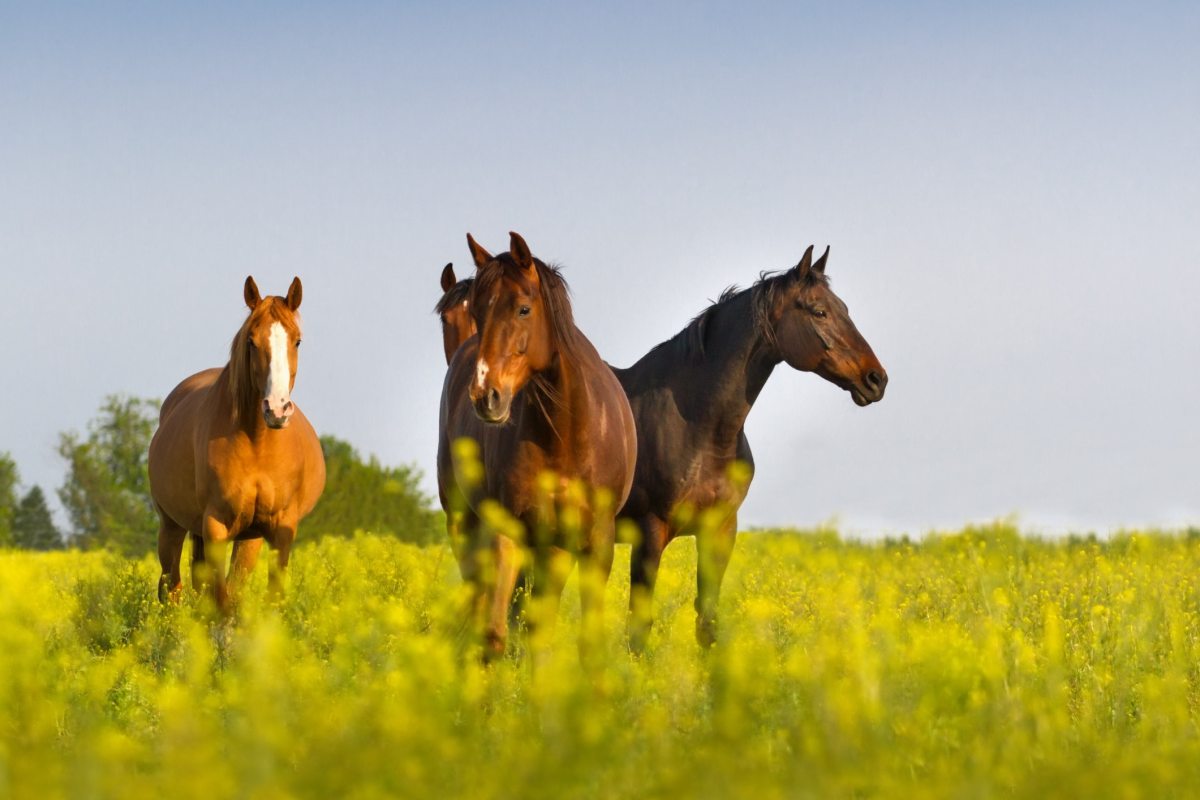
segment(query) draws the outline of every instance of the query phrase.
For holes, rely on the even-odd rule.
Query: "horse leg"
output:
[[[484,537],[478,516],[468,511],[460,521],[463,547],[461,552],[456,554],[463,581],[471,590],[465,613],[464,629],[467,633],[466,638],[473,642],[480,638],[486,626],[490,585],[489,576],[493,574],[494,560],[489,544]],[[485,652],[484,661],[488,660]]]
[[[220,615],[227,617],[231,616],[233,608],[226,581],[225,565],[229,542],[233,536],[229,526],[220,520],[209,511],[205,515],[203,521],[203,553],[208,575],[213,584],[213,596]]]
[[[556,623],[562,593],[573,566],[573,555],[565,549],[543,545],[534,551],[534,566],[529,606],[528,625],[530,640],[534,655],[535,664],[546,659],[550,649],[553,630]]]
[[[717,612],[720,588],[733,549],[737,528],[736,511],[714,526],[703,526],[696,532],[697,550],[697,585],[698,591],[695,607],[697,612],[696,637],[701,647],[710,647],[715,643],[717,634]]]
[[[471,523],[466,517],[474,513],[463,502],[452,503],[439,479],[439,499],[445,514],[447,536],[452,552],[460,566],[460,571],[465,579],[465,559],[469,544],[464,533],[471,529]],[[461,494],[455,489],[457,499],[461,499]]]
[[[591,653],[602,645],[604,636],[605,595],[614,557],[615,519],[607,518],[593,524],[593,535],[591,545],[580,555],[579,584],[581,611],[581,627],[579,637],[579,649],[581,662],[586,667],[592,664]]]
[[[472,538],[477,530],[480,523],[478,517],[473,510],[468,509],[462,512],[446,511],[447,532],[452,552],[459,566],[460,573],[464,580],[468,580],[475,557]]]
[[[192,533],[192,549],[191,570],[192,582],[194,591],[199,594],[206,590],[209,578],[208,573],[208,566],[205,560],[204,540],[202,533]]]
[[[182,579],[180,567],[183,546],[188,532],[169,518],[161,509],[157,509],[160,521],[157,546],[161,569],[161,574],[158,585],[158,598],[161,603],[178,603],[182,592]]]
[[[506,648],[509,629],[509,613],[521,564],[521,555],[517,545],[509,536],[498,535],[493,550],[495,554],[495,570],[494,581],[490,584],[491,596],[487,608],[487,623],[484,631],[485,661],[502,656]]]
[[[255,566],[264,541],[261,537],[251,539],[238,539],[233,542],[231,560],[228,580],[230,593],[235,598],[239,596]]]
[[[653,624],[653,595],[661,558],[667,541],[668,528],[665,522],[653,515],[648,515],[638,520],[640,539],[634,546],[631,555],[631,566],[628,629],[629,649],[637,655],[643,652]]]
[[[296,534],[295,525],[278,527],[274,532],[273,545],[277,552],[276,560],[269,562],[268,579],[269,592],[273,602],[282,602],[286,591],[287,579],[287,571],[290,558],[290,553]]]

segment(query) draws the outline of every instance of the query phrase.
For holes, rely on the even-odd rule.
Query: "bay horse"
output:
[[[300,307],[303,289],[298,277],[293,280],[286,296],[261,297],[253,277],[246,277],[243,296],[250,313],[234,337],[227,366],[198,372],[182,381],[162,404],[159,426],[149,447],[149,473],[152,497],[159,517],[158,551],[162,572],[158,587],[159,601],[178,601],[182,586],[179,563],[187,535],[193,536],[192,584],[199,592],[207,566],[218,608],[227,615],[232,609],[231,597],[251,573],[264,539],[278,552],[268,576],[273,596],[281,593],[297,525],[316,505],[325,485],[325,463],[318,436],[305,416],[292,401],[301,338]],[[234,549],[227,587],[225,573],[226,547],[232,540]]]
[[[531,596],[547,620],[552,621],[573,560],[579,559],[581,606],[584,624],[580,632],[581,655],[603,614],[603,590],[612,567],[616,511],[625,503],[632,484],[637,447],[630,405],[617,379],[574,322],[567,286],[559,270],[534,257],[521,235],[510,233],[510,251],[493,257],[468,234],[468,243],[476,268],[468,303],[478,333],[464,341],[451,358],[442,393],[438,456],[438,481],[443,499],[455,494],[462,499],[460,568],[474,592],[475,620],[483,635],[485,660],[504,653],[514,589],[522,568],[521,532],[488,524],[489,504],[497,504],[521,524],[532,552]],[[475,440],[483,473],[474,480],[463,464],[461,439]]]
[[[658,345],[628,369],[613,369],[629,398],[637,428],[638,452],[634,485],[620,516],[634,520],[641,531],[631,557],[629,641],[635,653],[643,648],[652,623],[652,596],[663,550],[676,536],[694,534],[697,539],[696,639],[704,647],[716,640],[719,591],[737,533],[737,513],[753,476],[753,458],[743,428],[749,412],[775,367],[782,362],[799,371],[812,372],[850,393],[856,405],[865,406],[883,399],[888,375],[848,315],[847,307],[832,291],[825,273],[829,249],[813,264],[811,245],[796,266],[780,273],[763,275],[749,290],[729,289],[674,337]],[[745,464],[738,475],[737,462]]]

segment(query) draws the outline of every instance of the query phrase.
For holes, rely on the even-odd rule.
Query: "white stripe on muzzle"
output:
[[[284,410],[290,399],[290,383],[289,340],[287,332],[281,323],[276,322],[271,325],[269,333],[269,356],[270,360],[265,392],[265,399],[272,414],[279,418],[285,415]]]

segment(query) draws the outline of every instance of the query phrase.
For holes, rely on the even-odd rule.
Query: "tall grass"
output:
[[[634,658],[624,648],[628,548],[619,547],[599,670],[582,671],[575,645],[579,602],[570,587],[546,664],[514,655],[481,667],[461,624],[466,595],[448,550],[366,535],[297,547],[287,603],[278,609],[266,603],[265,568],[256,573],[235,626],[217,625],[202,598],[189,594],[180,607],[161,608],[154,598],[157,565],[99,553],[0,554],[0,796],[23,797],[523,797],[720,797],[941,796],[974,797],[1188,796],[1200,793],[1200,594],[1200,538],[1131,534],[1106,542],[1029,540],[1001,526],[909,543],[853,544],[827,534],[742,534],[723,591],[721,640],[709,653],[694,645],[694,547],[686,538],[667,549],[656,599],[656,627],[644,656]]]

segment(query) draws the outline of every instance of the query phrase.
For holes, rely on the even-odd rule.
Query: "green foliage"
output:
[[[58,452],[68,463],[68,475],[58,494],[72,523],[71,543],[85,549],[105,547],[129,554],[142,554],[155,548],[157,521],[150,495],[146,453],[157,421],[158,401],[113,395],[106,398],[97,418],[89,424],[86,439],[73,432],[61,433]]]
[[[105,553],[0,553],[0,797],[468,797],[472,798],[1115,797],[1185,797],[1200,794],[1200,539],[1155,535],[1053,542],[1022,539],[999,525],[925,540],[867,544],[793,533],[742,534],[723,590],[721,639],[707,654],[693,643],[694,547],[686,538],[667,547],[656,597],[656,628],[643,657],[631,657],[623,646],[629,548],[622,545],[608,590],[603,655],[593,674],[581,670],[575,646],[579,600],[569,586],[548,659],[534,667],[512,655],[484,669],[459,635],[466,596],[449,551],[368,535],[303,543],[294,551],[290,596],[280,609],[266,603],[265,569],[254,573],[236,626],[213,626],[206,599],[187,593],[182,607],[161,608],[153,598],[158,564]]]
[[[12,458],[6,453],[0,453],[0,547],[11,546],[13,536],[13,519],[17,505],[17,499],[16,488],[19,481],[19,477],[16,465]]]
[[[363,530],[392,535],[403,540],[418,543],[440,541],[443,536],[440,516],[429,509],[429,501],[418,489],[419,473],[412,467],[383,467],[373,456],[365,462],[351,445],[332,436],[323,436],[321,442],[326,461],[327,481],[324,493],[316,508],[301,524],[301,535],[305,538],[318,538],[324,535],[348,536]]]
[[[40,486],[34,485],[20,502],[14,514],[13,525],[13,543],[16,547],[35,550],[49,550],[62,548],[64,543],[54,523],[43,492]]]

